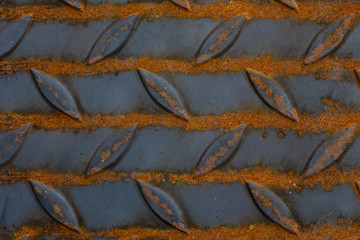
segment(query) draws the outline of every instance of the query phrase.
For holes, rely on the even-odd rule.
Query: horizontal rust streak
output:
[[[334,133],[339,130],[360,121],[360,113],[323,113],[319,115],[313,115],[303,114],[299,115],[299,121],[295,122],[290,119],[285,118],[281,115],[275,112],[266,113],[248,112],[237,112],[233,113],[225,113],[221,115],[200,116],[192,117],[190,121],[186,121],[170,114],[133,114],[110,116],[97,115],[92,117],[86,115],[82,115],[82,123],[60,113],[48,114],[28,114],[10,113],[8,114],[0,113],[0,130],[6,131],[17,128],[30,123],[37,129],[43,130],[68,129],[81,129],[94,130],[101,127],[125,128],[136,124],[140,127],[161,126],[172,128],[179,128],[185,130],[207,130],[232,129],[241,125],[245,124],[256,129],[271,127],[284,130],[297,130],[302,135],[306,132],[313,132],[317,133],[327,131],[330,133]]]
[[[236,228],[222,227],[203,229],[190,229],[189,234],[185,234],[175,229],[163,230],[159,230],[148,228],[111,229],[111,230],[95,232],[87,232],[85,228],[81,228],[81,237],[79,234],[69,231],[63,227],[48,224],[41,227],[34,227],[24,226],[15,233],[15,237],[27,236],[35,237],[41,234],[50,234],[69,239],[86,239],[96,237],[121,237],[121,239],[129,239],[133,237],[138,237],[139,240],[151,238],[160,239],[168,239],[191,240],[195,239],[199,240],[222,239],[238,239],[242,238],[251,239],[317,239],[320,237],[326,237],[330,236],[336,239],[349,239],[358,235],[360,227],[359,225],[351,221],[346,221],[341,225],[323,224],[302,229],[299,237],[287,231],[275,224],[257,224]]]
[[[88,66],[81,62],[65,62],[57,60],[26,59],[16,60],[4,60],[0,61],[0,74],[8,74],[16,72],[28,71],[33,68],[50,74],[83,75],[90,75],[121,71],[129,71],[136,70],[140,68],[153,72],[160,72],[164,71],[175,72],[182,72],[188,74],[199,74],[205,72],[211,73],[230,72],[240,72],[247,68],[253,69],[269,76],[277,74],[290,75],[303,75],[311,73],[338,71],[352,71],[355,69],[360,69],[360,59],[352,59],[330,58],[323,59],[312,64],[304,65],[302,60],[284,60],[274,59],[270,56],[255,58],[248,58],[246,56],[240,59],[213,59],[200,65],[195,65],[195,59],[191,62],[187,61],[162,59],[154,59],[142,58],[136,59],[130,58],[123,60],[110,59]]]
[[[7,20],[17,18],[26,14],[34,14],[33,20],[65,20],[69,19],[73,21],[84,22],[90,19],[103,19],[120,17],[121,18],[135,13],[148,18],[173,17],[180,18],[210,18],[217,19],[221,18],[228,19],[246,12],[248,18],[258,18],[279,19],[290,18],[302,21],[306,20],[318,22],[332,22],[348,14],[355,12],[360,12],[360,6],[357,1],[351,1],[347,0],[340,3],[336,1],[319,1],[299,2],[298,4],[300,11],[297,12],[284,6],[280,3],[275,1],[270,3],[258,3],[250,1],[242,1],[220,2],[209,4],[191,4],[191,11],[187,11],[179,7],[172,3],[166,1],[162,3],[131,3],[124,5],[100,4],[102,5],[89,5],[84,8],[82,12],[65,6],[56,7],[49,5],[27,6],[20,6],[13,8],[0,7],[1,14],[0,19],[5,19]]]
[[[239,171],[234,170],[226,171],[215,170],[206,175],[194,178],[192,174],[185,173],[181,174],[148,171],[146,172],[118,173],[107,171],[87,177],[83,175],[78,175],[71,173],[61,174],[46,172],[29,171],[23,172],[18,172],[14,170],[7,170],[0,172],[0,184],[24,183],[30,180],[41,182],[47,185],[85,186],[107,182],[129,182],[135,179],[147,182],[155,182],[153,183],[167,182],[174,184],[182,183],[192,185],[201,185],[207,183],[229,184],[238,183],[245,184],[245,181],[251,181],[261,185],[269,185],[279,189],[294,189],[299,192],[306,187],[313,188],[318,184],[326,191],[331,191],[332,187],[336,185],[347,184],[351,184],[355,182],[360,182],[360,170],[354,169],[346,172],[333,167],[325,170],[320,173],[305,179],[300,176],[295,174],[291,171],[287,173],[282,173],[267,168],[263,168],[256,166],[252,169],[246,169]]]

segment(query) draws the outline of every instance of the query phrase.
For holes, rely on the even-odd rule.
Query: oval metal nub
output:
[[[82,11],[82,8],[80,4],[79,0],[59,0],[64,3],[65,3],[65,4],[77,9],[81,11]]]
[[[71,206],[65,198],[57,192],[50,188],[44,185],[34,181],[30,180],[30,184],[34,194],[40,204],[48,214],[60,223],[72,230],[76,231],[76,232],[80,233],[78,222],[77,218],[74,211]]]
[[[303,175],[304,177],[308,177],[313,175],[324,169],[334,163],[338,159],[339,159],[351,142],[353,136],[356,129],[356,125],[353,125],[341,130],[336,133],[320,143],[312,154],[309,160],[307,165],[306,170]]]
[[[215,168],[224,163],[231,157],[238,147],[245,131],[246,125],[243,125],[224,134],[215,139],[207,148],[202,155],[195,169],[194,177],[203,175],[211,171]]]
[[[3,167],[13,159],[19,151],[23,145],[30,130],[32,125],[28,124],[15,130],[8,133],[5,136],[0,139],[0,167]]]
[[[202,63],[212,58],[214,58],[220,55],[230,48],[235,41],[239,35],[243,25],[245,17],[245,14],[242,15],[225,22],[221,23],[205,38],[198,51],[196,55],[196,64]]]
[[[285,91],[272,79],[258,72],[254,71],[250,69],[246,69],[249,79],[251,84],[265,104],[276,110],[287,117],[295,121],[298,121],[298,117],[297,112]]]
[[[32,68],[31,72],[38,88],[43,95],[48,101],[50,103],[58,109],[71,117],[81,121],[77,108],[74,101],[72,97],[66,88],[60,82],[41,72]]]
[[[269,217],[273,221],[291,232],[299,235],[298,225],[293,218],[289,209],[285,203],[284,203],[280,197],[270,190],[247,180],[246,184],[248,188],[251,195],[255,202],[265,215]]]
[[[294,10],[298,12],[299,10],[297,4],[295,0],[278,0],[279,2]]]
[[[86,177],[87,176],[97,173],[118,163],[128,148],[134,136],[137,125],[132,126],[127,128],[116,132],[105,139],[103,143],[98,147],[92,157],[85,173]]]
[[[6,55],[12,51],[20,42],[25,34],[30,22],[32,15],[28,15],[11,23],[3,29],[0,32],[0,57],[2,57]]]
[[[359,83],[360,83],[360,70],[354,70],[356,77]]]
[[[350,14],[338,20],[319,32],[315,37],[310,46],[306,54],[304,62],[305,64],[309,64],[314,62],[326,56],[335,50],[343,41],[350,29],[350,28],[354,21],[354,15]]]
[[[89,54],[87,58],[87,63],[90,64],[96,63],[104,58],[116,53],[122,49],[126,44],[130,36],[134,29],[134,27],[137,21],[138,13],[124,19],[113,22],[99,37],[96,41],[91,49]]]
[[[179,94],[175,88],[167,81],[161,77],[155,74],[142,69],[138,69],[138,72],[142,81],[148,92],[158,104],[178,116],[186,120],[190,119],[189,115],[185,108],[182,100]]]
[[[186,10],[190,10],[190,5],[188,1],[186,0],[171,0],[171,2],[172,2],[183,8],[188,9]]]
[[[142,181],[138,180],[137,181],[140,189],[146,201],[152,210],[162,219],[169,224],[183,232],[188,233],[188,230],[184,221],[183,215],[179,207],[176,203],[167,193],[160,189]]]

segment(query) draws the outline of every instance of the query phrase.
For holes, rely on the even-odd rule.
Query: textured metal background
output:
[[[160,1],[154,0],[0,0],[0,239],[122,239],[126,240],[165,239],[229,240],[248,239],[356,239],[360,234],[360,155],[358,123],[360,119],[360,46],[359,1],[337,0],[278,0],[247,0],[243,1],[185,0]]]

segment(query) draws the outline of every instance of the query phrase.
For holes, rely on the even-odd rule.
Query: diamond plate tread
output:
[[[222,134],[221,130],[213,131],[185,131],[180,129],[156,126],[138,129],[136,135],[127,153],[113,170],[114,172],[151,171],[181,172],[185,173],[193,171],[197,162],[205,149],[214,139]],[[78,130],[64,132],[59,130],[44,131],[33,129],[29,135],[23,147],[15,159],[5,166],[5,169],[16,169],[20,171],[37,170],[49,171],[55,173],[68,173],[83,174],[94,152],[107,136],[115,131],[111,128],[101,128],[94,131]],[[260,165],[284,172],[293,171],[300,174],[316,145],[326,137],[327,133],[306,133],[302,135],[299,131],[266,128],[266,129],[250,129],[244,138],[241,147],[232,158],[231,162],[222,168],[223,170],[251,168]],[[339,167],[348,170],[352,168],[360,168],[360,164],[357,158],[359,151],[360,138],[354,136],[354,142],[349,151],[339,163]],[[254,151],[254,146],[262,146],[263,151]],[[56,149],[51,148],[56,145]]]
[[[359,236],[360,176],[359,151],[360,42],[359,1],[287,0],[272,1],[156,0],[0,0],[0,41],[3,47],[0,63],[0,239],[80,239],[163,240],[324,239],[355,239]]]
[[[179,173],[192,173],[203,152],[212,141],[224,133],[220,130],[194,131],[185,131],[180,129],[155,126],[135,130],[136,134],[126,153],[121,160],[111,171],[118,173],[130,173],[138,171],[149,171]],[[76,130],[64,132],[60,130],[41,131],[34,129],[29,134],[23,147],[14,159],[4,166],[4,172],[9,171],[10,176],[18,171],[35,171],[34,176],[38,170],[52,173],[72,173],[80,176],[85,173],[86,168],[93,154],[97,148],[110,134],[115,133],[113,128],[101,128],[90,132],[83,130]],[[327,133],[304,133],[300,131],[276,129],[272,128],[254,129],[248,127],[247,131],[239,148],[228,163],[220,168],[221,171],[254,169],[258,167],[271,169],[285,173],[290,171],[299,176],[304,170],[311,155],[318,145],[327,137]],[[360,169],[360,165],[358,160],[360,139],[357,133],[342,158],[333,165],[344,171],[349,171],[353,169]],[[254,151],[254,146],[261,146],[262,151]],[[52,146],[58,146],[54,150]],[[5,132],[0,135],[4,136]]]
[[[123,72],[86,76],[55,75],[52,77],[62,83],[74,98],[80,110],[80,115],[94,116],[98,114],[104,115],[137,113],[146,114],[164,114],[169,113],[155,102],[145,88],[138,74],[134,71],[125,71]],[[166,79],[179,93],[188,111],[191,116],[202,116],[242,111],[247,112],[270,113],[281,116],[264,104],[253,89],[245,72],[210,74],[212,73],[190,74],[161,72],[157,74]],[[304,115],[318,115],[326,113],[358,113],[360,104],[360,90],[354,72],[334,71],[336,72],[322,72],[300,76],[285,77],[280,75],[273,78],[289,95],[300,118]],[[14,74],[0,75],[0,112],[5,113],[14,112],[24,114],[28,114],[32,112],[47,114],[59,112],[56,108],[52,107],[41,94],[37,88],[32,76],[29,72],[19,72]]]
[[[145,225],[149,227],[163,229],[168,227],[148,208],[139,191],[134,183],[122,183],[118,182],[84,187],[72,186],[65,187],[57,186],[56,190],[67,193],[67,198],[72,204],[78,216],[81,226],[86,226],[87,231],[98,231],[111,227],[132,227]],[[163,184],[161,188],[169,193],[176,199],[189,223],[189,227],[203,228],[224,225],[236,227],[244,224],[271,223],[257,209],[245,186],[241,184],[234,184],[230,186],[206,184],[200,186],[179,184],[175,186]],[[332,192],[307,189],[298,194],[293,188],[283,192],[277,191],[278,195],[287,202],[300,225],[306,227],[315,222],[321,223],[328,222],[336,225],[339,218],[347,220],[357,220],[359,211],[353,211],[359,207],[359,201],[351,185],[335,186]],[[51,222],[47,214],[43,212],[26,184],[14,184],[0,187],[4,194],[12,189],[7,196],[10,200],[6,209],[8,213],[12,213],[11,209],[21,207],[22,211],[3,221],[3,226],[10,230],[32,219],[36,219],[37,224],[45,224]],[[332,200],[325,203],[320,201],[324,197]],[[330,216],[324,217],[323,212],[331,212]],[[308,205],[306,212],[301,206]],[[211,188],[211,192],[206,190]]]
[[[79,221],[80,231],[96,232],[113,228],[132,228],[144,226],[155,229],[164,230],[172,228],[158,218],[148,206],[134,182],[118,183],[106,183],[82,187],[76,186],[56,186],[56,191],[64,195],[74,209]],[[179,184],[173,185],[163,183],[156,185],[172,196],[181,209],[189,228],[203,229],[225,225],[232,228],[248,225],[260,224],[271,225],[271,221],[261,213],[245,185],[236,183],[229,186],[218,184],[188,185]],[[315,223],[320,224],[324,223],[342,226],[341,221],[356,221],[359,217],[358,209],[360,202],[352,185],[345,184],[334,187],[331,192],[321,190],[317,187],[313,189],[305,189],[298,193],[294,189],[280,190],[269,188],[281,198],[287,204],[300,228],[306,229]],[[12,231],[24,224],[28,226],[43,226],[49,223],[56,225],[54,221],[42,209],[34,197],[29,185],[20,183],[0,186],[1,195],[6,197],[7,201],[2,200],[0,204],[2,208],[2,230],[7,231]],[[279,231],[287,231],[280,228]],[[29,221],[33,224],[28,225]]]
[[[122,50],[114,56],[119,59],[145,57],[154,58],[173,58],[191,61],[203,41],[210,31],[221,22],[204,18],[196,20],[181,18],[159,18],[161,19],[143,20],[135,30],[130,40]],[[250,19],[246,20],[238,38],[227,52],[221,55],[220,58],[240,58],[246,56],[250,58],[270,55],[274,58],[293,59],[303,59],[307,49],[315,36],[326,24],[304,22],[302,23],[293,20]],[[38,58],[45,59],[54,58],[66,61],[84,61],[93,44],[106,27],[111,24],[112,20],[94,21],[89,20],[86,24],[78,24],[74,26],[70,21],[61,22],[57,21],[41,22],[34,21],[18,47],[5,59],[30,58]],[[360,25],[356,24],[340,48],[331,55],[333,57],[356,58],[360,56],[359,40],[358,36],[360,29]],[[6,25],[7,21],[2,21],[0,27]],[[157,37],[161,34],[161,38]]]

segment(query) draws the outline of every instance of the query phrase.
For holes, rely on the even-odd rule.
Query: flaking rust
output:
[[[180,96],[180,95],[177,91],[168,81],[161,77],[153,73],[147,71],[143,69],[138,69],[138,72],[143,83],[148,92],[158,104],[178,116],[186,120],[190,120],[190,116],[185,108],[183,101]]]
[[[314,62],[326,56],[336,50],[343,41],[351,28],[353,24],[354,20],[354,14],[350,14],[346,16],[331,24],[327,27],[319,32],[315,37],[310,46],[306,54],[304,62],[305,64],[309,64]]]
[[[237,149],[243,136],[244,132],[246,128],[246,125],[243,125],[224,134],[215,139],[207,148],[204,152],[199,161],[197,165],[193,176],[197,177],[203,175],[211,171],[220,165],[226,162],[234,153]]]
[[[305,171],[303,175],[304,177],[308,177],[313,175],[324,169],[332,164],[342,156],[344,152],[348,147],[351,142],[356,129],[356,125],[353,125],[341,130],[336,133],[328,138],[324,141],[320,143],[314,151],[309,160]]]
[[[61,195],[57,192],[50,188],[40,183],[33,181],[29,181],[34,194],[39,203],[48,214],[60,223],[72,230],[76,231],[76,232],[80,233],[78,221],[75,213],[68,201]]]
[[[299,121],[296,109],[293,106],[293,104],[287,94],[282,87],[272,79],[260,73],[250,69],[246,69],[247,73],[249,79],[251,84],[260,97],[267,105],[281,113],[287,117],[295,121]]]
[[[121,158],[129,147],[133,138],[134,138],[135,132],[137,125],[132,126],[127,128],[119,131],[111,135],[107,138],[104,141],[97,149],[90,160],[90,162],[86,171],[85,174],[87,176],[97,173],[103,170],[115,165]]]
[[[196,55],[196,65],[207,61],[208,60],[219,56],[229,49],[238,37],[242,28],[245,18],[245,14],[242,15],[225,22],[221,23],[205,38],[198,51]]]
[[[47,101],[61,111],[71,117],[80,121],[82,120],[78,112],[77,107],[74,100],[68,90],[60,82],[49,76],[37,70],[33,69],[31,71],[35,82],[38,88]]]
[[[13,159],[20,150],[24,143],[30,131],[32,124],[28,124],[24,126],[10,132],[0,139],[0,167],[3,167]]]
[[[125,46],[129,39],[134,29],[138,19],[138,14],[134,14],[124,19],[115,21],[107,28],[105,30],[99,37],[94,44],[90,51],[86,60],[87,64],[92,64],[100,61],[105,58],[110,56],[118,52]]]
[[[188,234],[188,230],[185,223],[183,215],[179,207],[175,201],[165,192],[159,188],[139,180],[136,181],[140,189],[143,196],[150,207],[159,217],[177,229]]]
[[[293,218],[289,209],[287,206],[279,196],[270,190],[247,180],[246,184],[248,188],[251,195],[256,203],[265,215],[278,224],[291,232],[299,235],[299,229],[298,225]]]
[[[3,29],[1,30],[0,35],[0,58],[1,58],[9,54],[21,41],[25,34],[27,29],[28,29],[32,15],[28,15],[11,23]]]

